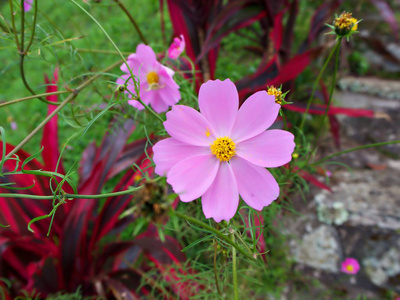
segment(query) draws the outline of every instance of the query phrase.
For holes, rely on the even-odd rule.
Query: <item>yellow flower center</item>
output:
[[[358,23],[357,25],[358,20],[354,18],[351,18],[352,23],[354,24],[351,29],[351,31],[356,31],[358,28]]]
[[[282,102],[282,97],[281,99],[282,92],[273,86],[270,86],[267,91],[267,94],[270,95],[275,96],[275,102],[279,104],[283,103]]]
[[[214,142],[210,147],[211,150],[214,155],[221,161],[229,161],[235,154],[236,156],[235,147],[236,147],[234,142],[228,137],[224,137],[220,138],[217,138]]]
[[[358,20],[352,17],[352,13],[343,12],[341,15],[334,20],[334,26],[340,29],[345,29],[354,31],[357,30],[358,27],[357,22]]]
[[[347,265],[346,268],[347,271],[352,272],[354,271],[354,269],[353,265]]]
[[[149,85],[158,84],[159,78],[157,73],[153,71],[152,71],[147,74],[147,81]]]

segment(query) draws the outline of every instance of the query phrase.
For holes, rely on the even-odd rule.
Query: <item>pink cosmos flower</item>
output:
[[[348,274],[356,274],[360,270],[360,266],[357,260],[353,258],[346,258],[344,262],[342,263],[341,267],[341,271]]]
[[[140,81],[140,95],[141,99],[146,105],[150,105],[157,113],[160,113],[168,110],[168,108],[178,102],[181,98],[178,86],[173,79],[174,71],[158,62],[155,54],[151,47],[141,44],[137,46],[136,53],[132,54],[128,57],[127,62],[132,71],[133,75],[137,76]],[[122,64],[120,68],[125,74],[118,78],[116,82],[120,85],[123,85],[130,76],[130,74],[126,64]],[[144,107],[140,102],[132,99],[128,101],[129,104],[141,111]],[[129,79],[127,89],[136,95],[132,79]],[[125,93],[129,94],[126,90]]]
[[[236,213],[239,202],[239,194],[246,204],[259,211],[279,197],[279,187],[275,179],[265,167],[271,168],[281,166],[289,162],[295,146],[293,133],[281,130],[266,130],[275,122],[281,105],[275,103],[275,99],[264,91],[257,92],[248,98],[238,111],[239,103],[238,92],[234,84],[228,79],[224,81],[210,80],[202,85],[199,92],[199,102],[200,112],[190,107],[176,104],[167,115],[167,120],[164,124],[166,131],[172,136],[159,142],[153,147],[154,154],[155,172],[160,175],[166,175],[167,181],[183,202],[190,202],[202,196],[202,208],[206,218],[212,218],[217,222],[224,220],[229,221]]]
[[[32,4],[33,0],[24,0],[24,11],[26,11],[26,12],[30,10],[32,8]]]
[[[18,129],[17,124],[15,121],[12,121],[10,124],[11,129],[13,130],[17,130]]]
[[[177,37],[175,37],[168,50],[168,57],[171,59],[177,59],[182,53],[185,49],[185,40],[183,35],[180,35],[180,39]]]

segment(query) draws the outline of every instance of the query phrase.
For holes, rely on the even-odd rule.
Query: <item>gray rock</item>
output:
[[[400,82],[396,80],[386,80],[373,77],[358,77],[348,76],[340,79],[338,82],[340,89],[354,93],[364,93],[370,95],[375,96],[376,100],[383,100],[379,98],[387,99],[400,100]],[[349,104],[350,106],[355,101],[350,101]]]
[[[351,173],[346,171],[336,172],[334,176],[341,180],[338,184],[332,187],[333,193],[323,190],[316,194],[314,198],[317,204],[319,220],[325,223],[330,224],[341,225],[347,221],[352,226],[375,226],[382,229],[400,230],[400,187],[398,184],[399,173],[390,169],[380,171],[368,170],[359,171]]]
[[[292,239],[292,244],[296,243],[292,248],[292,252],[295,259],[298,262],[314,268],[330,272],[339,272],[338,265],[341,258],[341,250],[337,238],[337,233],[334,228],[326,225],[321,225],[312,232],[304,234],[301,239],[301,242],[294,242]]]
[[[379,253],[376,255],[368,257],[363,260],[363,264],[365,268],[365,271],[373,283],[379,286],[383,287],[387,285],[389,278],[400,275],[400,238],[397,243],[392,247],[388,250],[382,253]],[[400,289],[400,286],[397,286],[397,289]]]

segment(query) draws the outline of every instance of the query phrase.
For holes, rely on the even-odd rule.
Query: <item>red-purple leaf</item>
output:
[[[290,57],[292,50],[292,45],[294,29],[298,12],[298,0],[293,0],[290,5],[288,18],[284,31],[282,39],[282,43],[279,49],[280,51],[280,55],[283,63],[285,64],[290,58]]]
[[[139,159],[144,156],[143,155],[147,143],[147,139],[142,139],[133,142],[124,146],[124,147],[119,155],[117,160],[112,167],[107,177],[107,180],[111,178],[122,171],[130,167],[135,163],[138,163]]]
[[[303,72],[305,68],[309,65],[313,58],[317,56],[320,52],[322,48],[314,48],[305,52],[297,55],[292,58],[284,65],[282,67],[279,71],[279,75],[267,82],[268,85],[272,85],[279,86],[279,85],[287,82],[296,78]]]
[[[264,65],[260,65],[260,68],[255,72],[257,73],[247,76],[235,83],[238,89],[241,102],[243,102],[246,96],[259,90],[266,88],[268,82],[275,78],[279,73],[277,66],[276,60],[276,56],[274,56],[269,63]]]
[[[330,130],[332,135],[334,139],[335,145],[338,148],[340,148],[340,124],[337,119],[335,115],[329,115],[328,118],[330,125]],[[324,99],[325,104],[328,105],[329,103],[329,96],[326,85],[324,84],[322,80],[321,79],[320,83],[322,90],[322,95]]]
[[[282,21],[285,11],[282,11],[276,15],[274,19],[274,26],[271,32],[270,33],[270,37],[274,44],[275,51],[278,52],[279,52],[280,49],[282,44],[283,36],[283,26]]]
[[[307,47],[314,41],[316,37],[324,31],[329,28],[324,24],[333,22],[334,14],[335,11],[342,1],[340,0],[332,0],[334,1],[325,2],[317,8],[312,18],[310,26],[310,31],[306,41],[304,42],[302,47],[303,49]],[[332,20],[328,20],[329,17]]]
[[[346,108],[330,106],[327,116],[341,114],[353,117],[365,117],[374,118],[374,111],[365,109]],[[325,114],[326,105],[315,104],[310,106],[308,113],[317,115],[321,115]],[[283,108],[294,111],[302,113],[306,112],[306,105],[301,103],[297,103],[295,104],[288,104],[283,106]]]
[[[42,139],[41,144],[43,147],[42,155],[44,163],[44,169],[50,171],[55,171],[60,173],[65,174],[62,164],[59,164],[58,169],[56,171],[57,162],[60,155],[58,141],[58,116],[56,115],[44,126]],[[58,73],[58,69],[56,69],[54,75],[54,79],[50,80],[45,74],[46,93],[50,93],[58,91],[57,85]],[[57,102],[58,100],[57,95],[51,95],[46,97],[47,100],[51,102]],[[55,110],[57,106],[48,104],[48,115],[52,113]]]
[[[170,17],[174,30],[174,36],[184,35],[186,45],[186,53],[194,63],[200,54],[207,31],[208,26],[211,22],[213,17],[216,15],[220,8],[222,1],[218,0],[203,1],[167,0]],[[207,74],[210,78],[214,78],[217,54],[218,56],[218,46],[209,52],[207,59],[196,64],[196,70],[198,71],[202,70],[203,74]],[[200,82],[197,82],[198,87]]]
[[[223,10],[221,10],[216,18],[212,22],[207,31],[207,35],[202,48],[201,52],[197,58],[199,60],[212,49],[219,46],[222,39],[231,33],[240,29],[248,26],[265,17],[266,13],[264,6],[256,3],[245,3],[242,1],[232,1],[224,6]]]
[[[114,294],[115,298],[119,299],[130,300],[140,300],[139,296],[138,296],[131,290],[126,286],[121,283],[120,282],[110,278],[108,278],[104,280],[104,281]]]
[[[23,235],[32,235],[26,228],[29,221],[38,216],[47,214],[51,211],[52,207],[51,201],[16,198],[0,198],[0,223],[10,225],[10,227],[6,229]],[[10,187],[18,187],[22,188],[32,186],[32,188],[25,190],[10,190],[6,188],[0,188],[0,193],[13,193],[17,192],[22,194],[45,195],[50,195],[49,182],[47,177],[37,176],[30,174],[13,174],[0,177],[0,183],[15,183]],[[42,236],[47,233],[49,222],[48,220],[43,220],[31,225],[34,231],[36,236]],[[33,159],[23,167],[27,170],[32,170],[43,169],[43,167],[37,160]],[[7,160],[3,167],[3,172],[10,172],[15,170],[16,164],[15,160]],[[30,155],[22,150],[16,152],[21,161],[26,160]],[[6,144],[6,152],[8,153],[15,147]],[[59,229],[59,225],[55,225],[55,230]],[[61,206],[60,212],[63,211]]]
[[[312,175],[306,171],[302,170],[301,169],[298,173],[299,176],[302,177],[302,178],[315,186],[328,191],[331,192],[332,192],[331,188],[325,184],[320,181]]]

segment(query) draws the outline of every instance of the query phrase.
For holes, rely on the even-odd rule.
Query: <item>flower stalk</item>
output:
[[[338,69],[339,63],[339,59],[340,47],[335,47],[336,51],[335,60],[335,65],[332,80],[330,89],[329,94],[328,103],[326,104],[326,108],[324,114],[323,114],[319,124],[318,129],[316,136],[315,142],[315,146],[317,145],[322,131],[323,123],[329,111],[332,100],[333,93],[336,85],[336,77]],[[339,40],[339,45],[340,43],[340,38]]]
[[[299,128],[300,131],[303,131],[304,126],[306,118],[312,102],[313,101],[315,92],[323,74],[331,59],[333,55],[340,46],[341,42],[341,38],[336,41],[335,47],[331,50],[331,51],[320,72],[316,80],[315,80],[312,92],[308,100],[306,109],[303,115],[302,121],[301,122]]]
[[[235,300],[239,300],[238,286],[237,273],[237,266],[236,251],[235,247],[232,247],[232,262],[233,280],[234,294],[234,298]],[[233,242],[235,242],[235,238],[234,229],[231,229],[232,233],[231,234],[231,238]]]

